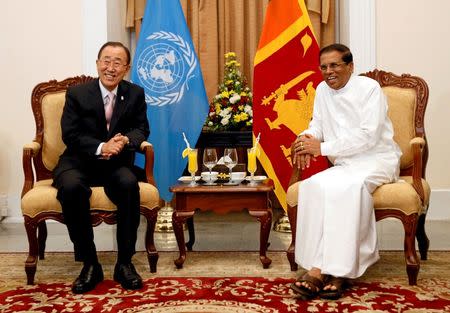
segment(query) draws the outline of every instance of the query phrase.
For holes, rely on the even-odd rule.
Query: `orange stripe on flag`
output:
[[[271,0],[267,8],[265,20],[258,50],[255,56],[254,65],[253,100],[253,130],[254,136],[261,132],[260,144],[261,154],[258,158],[266,173],[275,182],[275,193],[282,207],[286,210],[286,193],[292,171],[292,166],[290,156],[290,146],[300,132],[307,128],[312,115],[315,89],[322,79],[321,75],[318,69],[318,60],[319,48],[312,30],[311,23],[303,0]]]
[[[283,1],[270,1],[267,8],[267,11],[270,11],[270,15],[266,13],[265,22],[265,26],[271,25],[268,27],[264,27],[260,39],[258,49],[262,48],[262,47],[273,40],[292,24],[296,21],[302,16],[302,12],[299,5],[297,0],[294,1],[287,0]]]

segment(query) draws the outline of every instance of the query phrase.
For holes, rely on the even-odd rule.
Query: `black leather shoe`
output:
[[[114,280],[120,284],[125,289],[129,289],[134,290],[142,288],[142,279],[136,271],[135,267],[132,263],[122,264],[117,263],[115,267],[114,274]]]
[[[101,266],[98,262],[97,264],[85,264],[82,269],[79,275],[72,285],[72,291],[77,294],[81,294],[93,290],[99,282],[103,281],[104,278],[103,271]]]

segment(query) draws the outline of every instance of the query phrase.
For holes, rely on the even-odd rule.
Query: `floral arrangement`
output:
[[[219,85],[217,95],[215,95],[210,104],[209,113],[205,125],[205,129],[211,131],[238,130],[251,130],[253,122],[252,99],[252,94],[245,79],[239,70],[240,64],[236,59],[236,54],[232,52],[225,53],[225,66],[223,82]]]

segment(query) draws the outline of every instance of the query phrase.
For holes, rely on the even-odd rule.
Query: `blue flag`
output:
[[[176,183],[186,167],[187,159],[182,159],[182,152],[186,147],[182,133],[185,133],[191,147],[195,146],[208,113],[209,105],[199,64],[179,0],[147,0],[141,31],[137,45],[131,72],[131,80],[145,89],[147,108],[147,114],[150,125],[150,135],[148,139],[153,145],[155,154],[154,175],[161,198],[167,201],[171,201],[172,195],[169,191],[169,187]],[[135,164],[142,165],[144,160],[138,156]]]

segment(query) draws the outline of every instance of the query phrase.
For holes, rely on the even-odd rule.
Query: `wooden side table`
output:
[[[270,192],[273,190],[273,180],[267,179],[254,187],[247,184],[242,184],[235,186],[216,185],[216,186],[199,185],[191,187],[186,184],[180,184],[170,187],[170,191],[174,193],[176,201],[172,219],[172,223],[180,253],[179,258],[174,261],[177,268],[182,268],[186,257],[186,248],[183,227],[184,222],[189,218],[193,217],[196,209],[204,211],[210,210],[220,214],[247,209],[250,215],[256,217],[261,224],[260,229],[260,260],[264,268],[268,268],[272,261],[266,255],[272,220],[272,209],[269,197]]]

